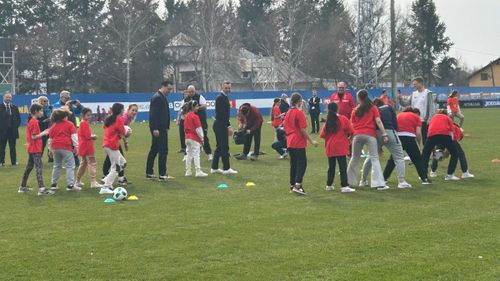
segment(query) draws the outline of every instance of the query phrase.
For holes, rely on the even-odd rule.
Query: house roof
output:
[[[496,63],[500,63],[500,58],[497,59],[493,61],[492,61],[485,66],[469,75],[468,79],[472,78],[474,76],[483,71],[487,68],[491,66],[491,65]]]

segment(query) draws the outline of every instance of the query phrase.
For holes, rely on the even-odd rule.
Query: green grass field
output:
[[[324,191],[327,162],[322,148],[308,147],[309,164],[304,183],[309,196],[299,197],[288,192],[288,162],[279,159],[270,146],[273,134],[269,124],[264,126],[263,149],[266,153],[257,162],[230,160],[239,174],[235,176],[212,175],[205,179],[185,178],[176,125],[170,133],[169,173],[177,178],[176,182],[160,183],[143,179],[145,162],[150,140],[146,124],[134,124],[130,152],[125,155],[128,160],[127,177],[134,183],[127,187],[129,193],[139,197],[140,201],[105,204],[98,191],[86,189],[78,193],[69,193],[63,189],[50,197],[38,197],[35,192],[24,194],[16,193],[27,158],[20,141],[18,147],[20,167],[0,167],[1,188],[0,209],[0,280],[500,280],[500,164],[491,164],[490,159],[500,158],[500,139],[499,109],[464,110],[466,118],[465,128],[467,136],[462,143],[476,179],[451,183],[442,179],[448,160],[440,164],[438,177],[431,186],[420,186],[414,167],[407,167],[407,179],[415,188],[408,190],[396,190],[395,172],[390,182],[391,189],[383,192],[363,188],[352,194]],[[44,164],[44,180],[47,186],[50,182],[51,166]],[[97,148],[98,166],[102,166],[103,152]],[[207,172],[210,166],[203,154],[202,168]],[[215,188],[221,183],[227,183],[230,188],[223,190]],[[231,146],[231,153],[240,153],[242,147]],[[36,187],[34,172],[29,181],[31,187]],[[244,187],[247,181],[255,181],[256,187]],[[102,129],[94,127],[95,132],[102,137]],[[214,134],[210,131],[211,142],[215,145]],[[61,177],[60,187],[65,186],[65,178]],[[339,186],[338,175],[334,185]]]

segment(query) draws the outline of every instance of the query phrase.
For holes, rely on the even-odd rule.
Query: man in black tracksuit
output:
[[[311,134],[318,133],[319,133],[320,127],[319,121],[320,111],[320,99],[317,95],[317,93],[316,89],[312,89],[312,97],[309,99],[308,104],[309,108],[309,112],[311,119],[312,127]]]
[[[213,129],[216,137],[216,147],[213,158],[211,173],[219,173],[227,175],[230,174],[235,174],[238,172],[230,168],[229,151],[229,146],[228,137],[232,132],[230,121],[230,111],[231,105],[228,96],[231,90],[231,82],[225,81],[222,86],[222,93],[216,98],[215,105],[215,120],[213,125]],[[223,170],[219,170],[219,158],[222,158]]]
[[[169,104],[167,98],[168,94],[171,92],[173,83],[170,81],[164,81],[161,87],[156,94],[154,94],[150,101],[149,120],[149,125],[152,138],[152,144],[148,155],[146,169],[146,178],[150,179],[154,179],[154,172],[153,168],[156,155],[158,156],[159,181],[166,181],[173,178],[168,176],[167,171],[167,164],[166,166],[168,151],[168,132],[170,125],[170,115]]]

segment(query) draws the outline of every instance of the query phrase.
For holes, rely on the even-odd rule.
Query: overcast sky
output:
[[[481,67],[500,57],[500,0],[435,0],[437,11],[441,19],[446,25],[447,29],[446,33],[450,38],[454,44],[449,54],[462,60],[469,68],[474,69]],[[396,8],[405,11],[409,11],[411,4],[414,0],[396,0]],[[344,0],[347,5],[354,8],[358,0]],[[389,4],[390,0],[385,0],[389,10]],[[159,10],[165,10],[162,6]]]

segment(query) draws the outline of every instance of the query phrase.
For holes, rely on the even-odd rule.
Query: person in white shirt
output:
[[[401,106],[410,106],[413,108],[418,108],[420,112],[420,116],[422,123],[422,144],[425,144],[427,137],[427,133],[428,123],[435,113],[434,95],[431,91],[425,88],[424,81],[423,77],[417,77],[412,80],[412,84],[415,90],[409,98],[405,100],[401,94],[399,97]]]

